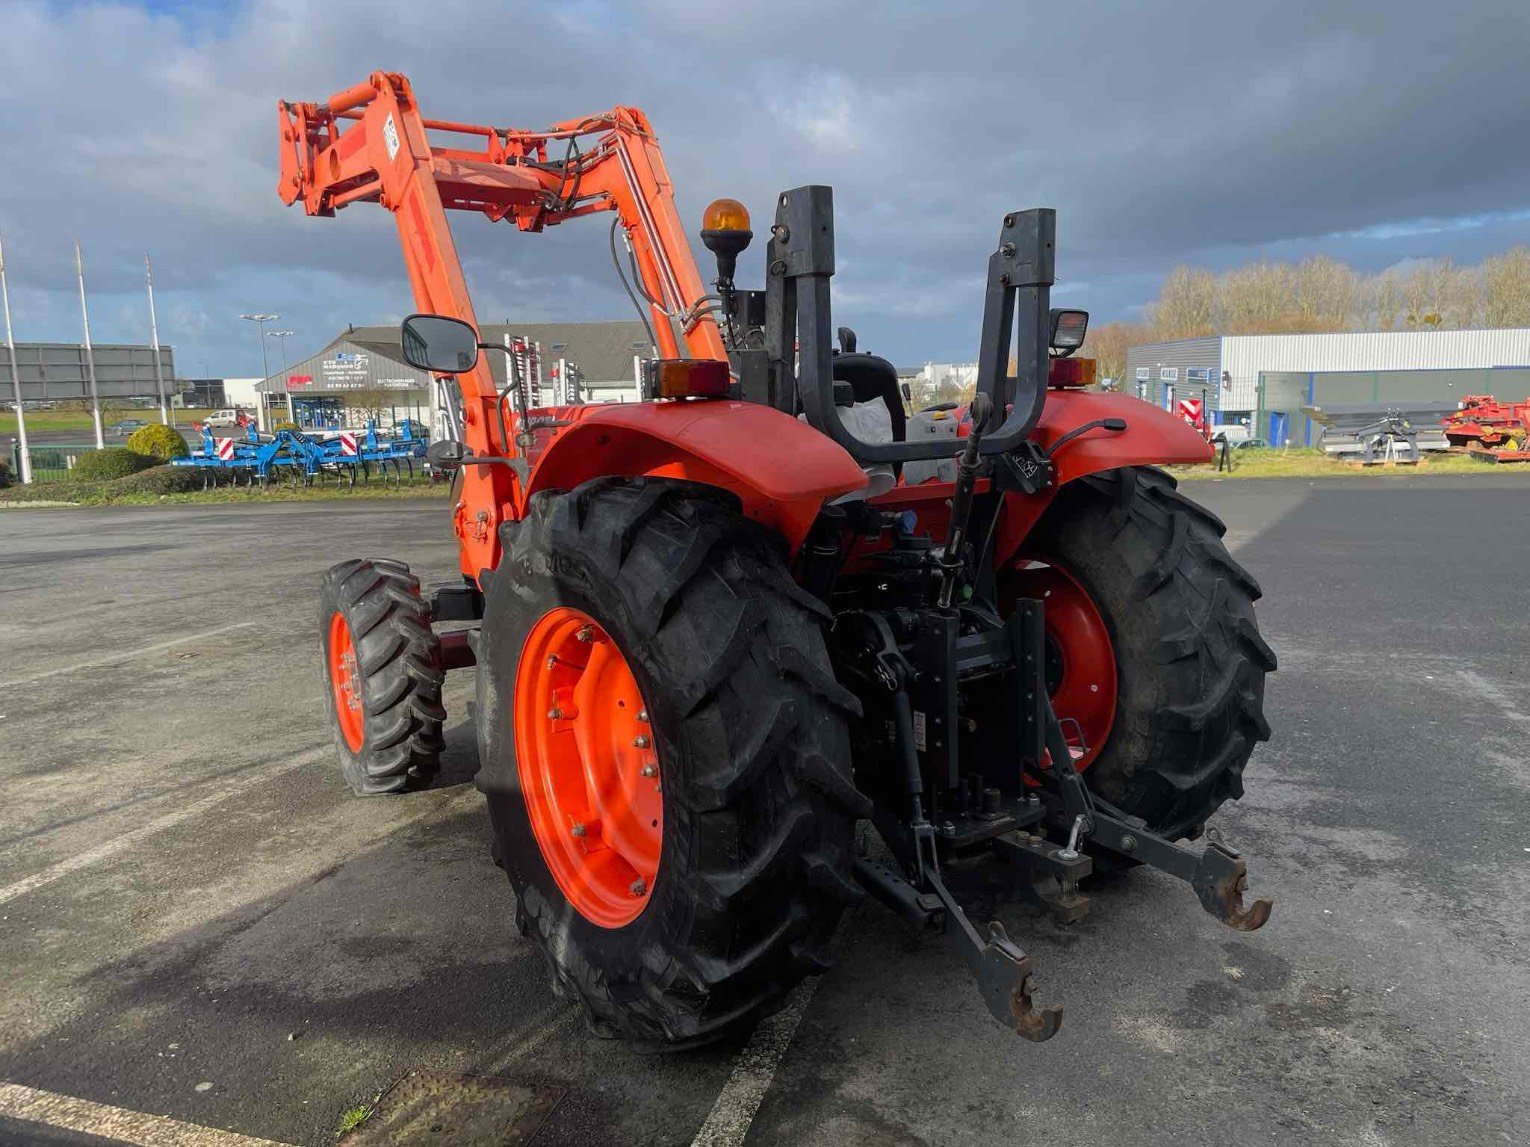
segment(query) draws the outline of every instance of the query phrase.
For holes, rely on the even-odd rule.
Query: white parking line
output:
[[[255,627],[255,622],[240,622],[158,643],[135,650],[109,655],[1,682],[0,689],[7,689],[32,683],[52,677],[105,666],[202,640],[240,629]]]
[[[65,876],[116,855],[139,841],[201,814],[249,788],[321,759],[330,750],[316,749],[227,781],[215,781],[216,791],[86,851],[70,857],[0,889],[0,904],[4,904]]]
[[[185,1122],[165,1116],[142,1113],[11,1083],[0,1083],[0,1114],[11,1118],[149,1147],[286,1147],[276,1142]]]
[[[770,1086],[817,986],[817,978],[804,981],[781,1011],[761,1022],[740,1054],[732,1073],[717,1098],[711,1111],[693,1141],[692,1147],[738,1147],[743,1144],[756,1114]]]

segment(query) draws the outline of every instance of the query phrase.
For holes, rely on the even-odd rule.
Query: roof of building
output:
[[[545,363],[564,357],[578,367],[590,383],[633,380],[633,354],[650,353],[648,337],[642,322],[617,320],[605,322],[482,324],[480,334],[483,341],[498,344],[507,334],[528,339],[540,345]],[[398,326],[353,327],[337,336],[324,350],[348,341],[383,357],[402,363],[401,336]],[[558,343],[565,344],[564,349],[554,349]]]
[[[1313,345],[1330,346],[1346,342],[1358,345],[1413,344],[1481,342],[1489,340],[1514,341],[1530,338],[1530,327],[1501,327],[1497,328],[1457,328],[1414,330],[1364,330],[1328,332],[1210,334],[1202,336],[1137,344],[1140,348],[1176,346],[1220,340],[1229,341],[1245,341],[1260,340],[1267,346],[1292,345],[1305,342]]]
[[[1146,361],[1162,359],[1164,366],[1185,365],[1187,354],[1202,360],[1198,365],[1215,366],[1230,373],[1233,380],[1252,383],[1258,372],[1293,372],[1376,371],[1435,369],[1477,369],[1530,364],[1530,327],[1413,331],[1378,331],[1265,335],[1251,334],[1216,336],[1139,345],[1128,349],[1128,365],[1140,370]]]

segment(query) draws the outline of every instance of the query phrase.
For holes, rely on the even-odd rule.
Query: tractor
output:
[[[831,188],[799,186],[774,199],[761,288],[735,283],[738,258],[754,238],[748,210],[729,198],[707,207],[699,237],[717,262],[711,291],[704,288],[649,119],[630,106],[532,131],[423,119],[407,78],[381,71],[321,104],[280,102],[281,197],[318,217],[366,200],[394,213],[418,310],[401,324],[402,355],[432,378],[440,417],[430,463],[451,473],[461,579],[425,589],[402,561],[355,558],[324,576],[319,611],[324,690],[341,770],[357,794],[401,793],[431,784],[442,752],[444,674],[475,668],[478,769],[497,860],[512,884],[515,926],[544,951],[556,990],[581,1002],[591,1031],[650,1049],[696,1047],[738,1031],[778,1008],[802,978],[828,970],[840,916],[867,895],[951,946],[999,1023],[1038,1042],[1058,1031],[1062,1009],[1033,1001],[1030,957],[967,892],[973,872],[1066,921],[1084,914],[1092,874],[1148,865],[1187,882],[1208,914],[1240,931],[1264,925],[1271,901],[1246,899],[1246,862],[1207,823],[1220,805],[1241,795],[1245,762],[1270,732],[1262,711],[1265,678],[1277,664],[1254,619],[1259,585],[1227,552],[1222,522],[1182,494],[1160,464],[1209,461],[1207,439],[1171,414],[1132,397],[1089,390],[1085,311],[1051,308],[1057,216],[1048,208],[1004,214],[987,264],[976,392],[964,410],[907,411],[895,367],[830,325],[835,238]],[[509,353],[502,383],[490,368],[503,349],[482,341],[447,219],[448,210],[474,211],[532,233],[579,216],[611,211],[612,260],[651,336],[637,403],[532,407]]]

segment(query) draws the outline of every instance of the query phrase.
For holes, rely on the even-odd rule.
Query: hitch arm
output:
[[[1057,1033],[1062,1023],[1062,1007],[1054,1005],[1038,1009],[1033,1006],[1031,991],[1032,966],[1028,954],[1009,938],[1002,924],[996,920],[989,921],[986,939],[982,937],[933,867],[927,867],[923,878],[930,891],[944,905],[945,939],[976,979],[984,1001],[994,1018],[1028,1040],[1042,1043]]]
[[[1177,877],[1189,883],[1207,912],[1238,931],[1255,931],[1267,922],[1273,906],[1271,898],[1260,897],[1247,904],[1242,900],[1247,888],[1247,863],[1236,850],[1215,839],[1209,840],[1206,849],[1198,854],[1146,831],[1109,812],[1101,812],[1097,804],[1088,838],[1103,847],[1134,858]]]
[[[1054,777],[1061,791],[1063,808],[1074,822],[1081,825],[1084,838],[1110,850],[1158,868],[1190,884],[1207,912],[1237,931],[1255,931],[1267,922],[1274,902],[1261,896],[1246,906],[1242,897],[1247,888],[1247,864],[1236,851],[1213,837],[1199,854],[1153,833],[1087,791],[1073,763],[1063,731],[1044,689],[1038,690],[1045,724],[1045,739]]]

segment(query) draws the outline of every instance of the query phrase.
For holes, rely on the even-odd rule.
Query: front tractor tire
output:
[[[503,526],[504,558],[487,586],[478,680],[481,773],[496,845],[517,897],[517,925],[542,945],[558,992],[581,1000],[592,1030],[649,1048],[680,1048],[712,1042],[775,1010],[801,977],[829,967],[828,943],[845,906],[860,897],[852,876],[854,819],[871,811],[851,780],[847,719],[858,702],[835,681],[823,637],[824,607],[791,580],[778,539],[744,517],[734,497],[706,486],[659,479],[596,479],[568,493],[537,494],[523,520]]]
[[[439,640],[431,629],[428,609],[421,597],[419,582],[401,561],[352,559],[326,570],[321,586],[319,615],[326,707],[344,779],[358,796],[394,793],[426,787],[439,771],[444,713],[440,697],[444,678]]]
[[[1045,600],[1049,689],[1055,710],[1073,741],[1081,736],[1087,748],[1077,763],[1092,790],[1169,839],[1195,836],[1220,805],[1243,794],[1243,770],[1256,743],[1270,737],[1262,706],[1265,676],[1276,669],[1276,657],[1258,632],[1253,605],[1262,593],[1256,580],[1232,558],[1221,539],[1226,529],[1217,517],[1180,493],[1173,478],[1153,468],[1125,468],[1079,479],[1064,486],[1022,548],[1022,560],[1003,575],[1006,597],[1031,596]]]

